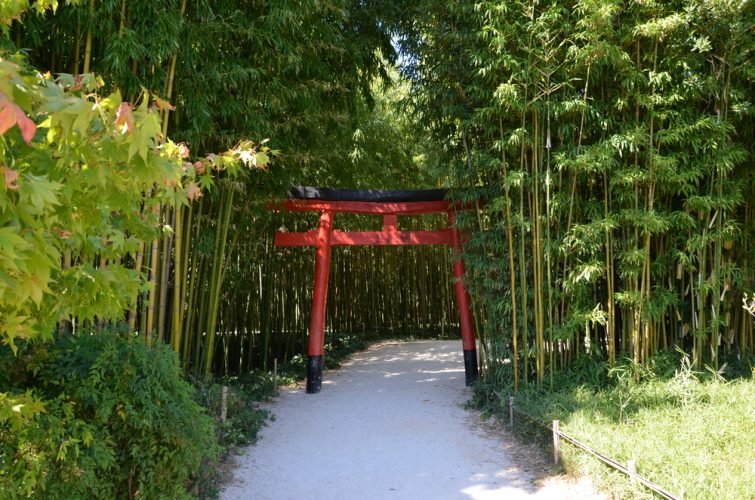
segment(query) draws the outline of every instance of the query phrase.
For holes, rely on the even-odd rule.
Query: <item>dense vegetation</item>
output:
[[[200,373],[239,371],[268,366],[272,357],[290,358],[306,333],[304,311],[309,292],[300,276],[308,271],[309,257],[300,253],[282,256],[272,251],[272,232],[288,222],[270,216],[266,203],[282,195],[291,183],[377,187],[391,183],[414,185],[424,182],[411,156],[414,149],[408,121],[399,117],[389,104],[397,99],[396,91],[382,92],[382,84],[391,82],[389,64],[395,57],[389,35],[377,16],[392,17],[397,11],[395,7],[350,1],[287,3],[210,2],[92,1],[74,2],[44,16],[29,16],[11,26],[10,39],[14,47],[27,49],[32,65],[56,73],[95,72],[126,100],[135,101],[146,87],[161,99],[159,133],[189,147],[194,165],[186,170],[202,175],[192,193],[196,203],[164,204],[152,210],[164,230],[166,238],[144,238],[133,255],[133,270],[149,273],[149,289],[141,291],[127,318],[132,328],[173,343],[184,365]],[[219,176],[210,190],[209,175],[217,151],[236,147],[241,140],[270,138],[278,155],[270,170],[249,172],[243,177]],[[287,298],[276,292],[276,287],[290,287],[293,282],[298,287]],[[261,167],[269,158],[257,150],[255,159]]]
[[[297,360],[305,334],[306,269],[285,264],[309,262],[306,254],[277,256],[271,249],[272,230],[287,221],[270,218],[265,203],[283,192],[290,182],[374,185],[419,179],[406,138],[408,128],[388,105],[394,98],[378,81],[393,53],[386,31],[376,28],[375,13],[346,2],[251,7],[245,3],[101,2],[36,3],[33,12],[23,12],[26,3],[1,3],[0,20],[3,26],[0,114],[2,158],[0,190],[0,329],[9,357],[0,386],[0,458],[3,464],[3,490],[13,496],[125,496],[182,496],[196,486],[201,462],[212,461],[216,450],[206,440],[214,434],[222,446],[250,442],[261,416],[249,407],[249,398],[262,397],[268,389],[246,389],[265,377],[232,382],[228,422],[211,424],[187,398],[178,365],[197,374],[240,372],[271,365],[274,357]],[[380,326],[410,328],[403,320],[417,304],[370,286],[387,306]],[[90,346],[81,351],[117,351],[125,359],[139,358],[135,366],[108,357],[110,365],[35,341],[46,340],[64,344],[71,338]],[[408,266],[415,253],[398,254],[407,269],[394,271],[387,279],[398,282],[398,272],[415,275],[414,283],[421,286],[446,255],[429,251],[425,266]],[[219,384],[198,377],[197,398],[214,417],[218,414]],[[143,404],[163,385],[181,392],[166,409],[147,405],[150,414],[140,418]],[[355,314],[366,305],[347,300],[330,304],[339,311],[348,305],[352,315],[340,314],[342,325],[362,324]],[[423,297],[421,321],[445,321],[449,308],[436,312]],[[341,288],[355,268],[345,260],[333,288]],[[174,415],[197,419],[198,425],[171,433],[170,425],[185,427]],[[165,342],[179,355],[173,358],[160,346],[150,359],[148,346]],[[245,138],[273,137],[279,152]],[[83,374],[81,380],[56,377],[72,367]],[[112,429],[108,417],[117,413],[124,425]],[[145,381],[144,363],[160,373]],[[119,380],[119,364],[136,380]],[[292,288],[293,298],[277,292],[280,285]],[[337,337],[329,342],[329,353],[340,346]],[[75,489],[68,487],[74,477],[84,477]],[[355,176],[357,162],[368,170]],[[436,290],[448,299],[448,286]],[[38,371],[44,350],[45,371]]]
[[[581,351],[613,362],[627,356],[637,365],[647,363],[654,353],[680,345],[691,354],[695,367],[722,365],[721,358],[754,352],[753,323],[742,308],[742,295],[755,287],[754,211],[752,26],[755,14],[752,2],[683,0],[674,2],[587,0],[583,1],[418,2],[402,43],[415,55],[406,71],[413,81],[416,104],[431,137],[444,147],[439,169],[451,185],[466,188],[458,196],[486,199],[479,212],[465,221],[474,236],[467,247],[472,286],[485,316],[486,373],[502,384],[549,381],[555,371],[570,364]]]
[[[418,1],[307,0],[296,2],[88,0],[21,2],[0,0],[0,334],[4,343],[0,381],[0,485],[14,496],[75,494],[81,496],[184,496],[197,484],[199,465],[216,459],[215,436],[222,446],[249,442],[262,416],[244,405],[270,391],[266,372],[276,358],[296,369],[306,342],[312,251],[272,248],[273,231],[312,228],[315,220],[268,211],[291,183],[369,188],[450,187],[454,197],[476,203],[477,210],[457,218],[469,235],[465,251],[483,355],[482,399],[489,405],[517,390],[542,418],[557,416],[544,409],[560,398],[585,398],[622,408],[610,424],[626,429],[628,409],[641,416],[644,403],[670,402],[667,419],[726,398],[739,405],[752,386],[684,386],[655,379],[657,360],[680,350],[692,360],[688,372],[705,368],[728,377],[751,376],[755,326],[742,302],[755,291],[755,172],[753,166],[753,3],[744,0]],[[362,342],[367,331],[406,335],[447,333],[455,324],[447,248],[351,248],[334,252],[328,318],[336,351],[344,338]],[[589,435],[605,432],[606,419],[564,402],[558,417]],[[217,424],[219,386],[210,375],[238,375],[231,393],[232,422]],[[336,220],[341,229],[372,229],[381,223],[363,216]],[[446,223],[438,219],[410,219],[403,227],[430,228]],[[182,374],[192,374],[201,409],[189,398]],[[697,488],[694,477],[680,475],[677,492]],[[175,429],[166,421],[197,421],[195,428]],[[164,477],[153,477],[155,464],[166,464]],[[646,432],[640,423],[621,442]],[[171,412],[154,402],[171,400]],[[678,399],[677,388],[695,400]],[[603,375],[591,380],[590,366]]]
[[[483,199],[479,213],[460,219],[472,236],[465,248],[470,284],[480,310],[485,382],[479,389],[482,406],[507,414],[508,396],[517,393],[518,406],[544,425],[560,418],[563,430],[621,462],[636,458],[641,473],[674,493],[694,498],[751,496],[752,411],[755,323],[742,305],[755,286],[755,170],[753,166],[753,25],[755,13],[752,2],[687,0],[674,2],[590,0],[566,1],[416,2],[401,44],[413,53],[405,70],[413,85],[412,100],[430,139],[439,146],[436,174],[457,190],[461,200]],[[647,494],[640,487],[612,477],[604,484],[619,497]],[[567,466],[590,461],[566,446]],[[713,381],[700,381],[704,367],[717,374]],[[727,384],[716,379],[721,376],[751,380]]]

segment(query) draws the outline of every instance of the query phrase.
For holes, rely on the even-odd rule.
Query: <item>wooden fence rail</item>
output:
[[[513,427],[514,423],[514,414],[517,413],[523,416],[532,422],[550,431],[553,436],[553,441],[554,463],[558,466],[560,459],[560,443],[562,439],[570,443],[576,447],[590,454],[609,466],[627,475],[632,479],[640,483],[663,498],[670,500],[678,500],[680,497],[670,493],[643,476],[637,474],[637,466],[635,460],[629,460],[627,466],[623,465],[616,460],[605,455],[593,449],[588,445],[565,433],[560,428],[560,421],[555,419],[550,427],[538,419],[515,407],[515,397],[509,397],[509,425]]]

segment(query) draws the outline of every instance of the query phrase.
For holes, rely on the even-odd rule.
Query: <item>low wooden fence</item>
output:
[[[677,500],[679,497],[670,493],[643,476],[637,473],[637,465],[635,460],[629,460],[626,467],[616,460],[605,455],[593,449],[586,444],[567,434],[560,430],[560,421],[555,419],[550,427],[538,419],[516,408],[514,397],[509,397],[509,425],[513,427],[515,413],[525,417],[533,423],[550,431],[553,437],[553,444],[554,462],[557,466],[560,462],[560,454],[561,440],[565,440],[580,449],[588,453],[609,466],[629,476],[631,479],[640,483],[661,497],[670,500]]]

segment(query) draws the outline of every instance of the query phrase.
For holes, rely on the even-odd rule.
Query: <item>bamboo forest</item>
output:
[[[312,374],[313,353],[329,368],[379,340],[457,340],[460,360],[466,320],[474,329],[464,341],[469,406],[507,423],[511,397],[532,422],[530,430],[512,430],[516,444],[535,442],[547,456],[551,444],[533,429],[552,422],[612,456],[640,461],[649,480],[686,498],[751,498],[755,489],[755,381],[755,4],[750,0],[247,0],[0,0],[0,443],[0,498],[219,498],[233,451],[254,442],[267,417],[257,404]],[[370,196],[401,190],[440,192],[449,215],[418,211],[337,213],[333,235],[391,234],[392,243],[336,247],[321,261],[323,219],[316,213],[284,209],[295,185],[357,191]],[[560,472],[591,477],[605,498],[651,498],[657,494],[573,450],[564,450]],[[316,303],[324,310],[324,352],[315,351]],[[407,239],[432,234],[458,238],[445,245],[421,245]],[[316,264],[325,263],[325,293],[319,298]],[[310,246],[280,245],[297,234]],[[248,498],[288,498],[260,492]],[[471,299],[468,319],[460,296]]]

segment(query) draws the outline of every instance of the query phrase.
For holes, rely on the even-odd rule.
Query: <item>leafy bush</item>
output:
[[[45,400],[45,411],[25,421],[0,421],[0,488],[6,497],[15,498],[27,496],[54,498],[188,498],[187,489],[194,474],[205,460],[214,458],[217,453],[213,422],[192,398],[192,387],[182,379],[176,355],[164,344],[149,346],[141,338],[128,335],[103,334],[60,337],[49,351],[38,345],[26,346],[21,354],[5,363],[24,385],[38,388]],[[0,389],[17,392],[26,388],[16,385]]]
[[[8,498],[31,497],[63,498],[114,497],[116,488],[107,478],[115,466],[115,456],[112,442],[103,429],[76,416],[76,403],[61,396],[45,402],[45,412],[37,414],[22,425],[0,427],[0,487]]]

